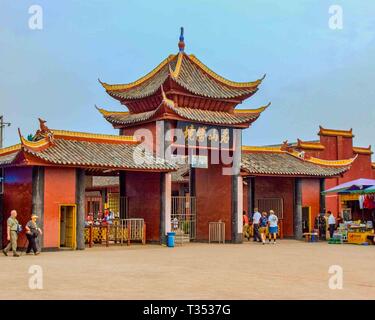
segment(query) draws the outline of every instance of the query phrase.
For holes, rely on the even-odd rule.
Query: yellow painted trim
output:
[[[362,154],[369,155],[373,154],[373,151],[371,150],[371,146],[367,148],[361,147],[353,147],[353,152],[357,154]]]
[[[42,139],[37,141],[30,141],[26,139],[22,136],[21,137],[21,141],[22,145],[27,146],[25,147],[36,148],[43,147],[48,145],[50,141],[45,138]]]
[[[289,154],[304,161],[320,165],[327,166],[335,167],[336,166],[341,167],[351,165],[357,157],[351,158],[352,159],[336,160],[326,160],[318,158],[307,156],[305,158],[301,158],[300,155],[302,153],[294,150],[287,153]]]
[[[73,234],[73,250],[76,250],[77,246],[77,239],[76,241],[77,235],[77,230],[76,215],[76,211],[77,205],[75,204],[60,204],[58,205],[59,209],[59,219],[58,224],[59,222],[58,233],[58,248],[62,247],[61,246],[61,241],[60,237],[61,233],[61,207],[73,207],[73,225],[74,229]]]
[[[173,55],[170,55],[165,59],[156,67],[150,72],[136,81],[126,84],[108,84],[99,80],[102,85],[107,91],[111,91],[124,90],[129,89],[141,84],[152,77],[158,72],[168,63],[176,57],[176,55],[171,54]]]
[[[316,142],[305,142],[301,140],[298,139],[296,147],[304,149],[317,150],[324,150],[325,148],[325,146],[320,143]]]
[[[210,69],[192,54],[190,54],[191,55],[188,55],[189,59],[197,65],[205,72],[218,81],[219,81],[229,86],[235,87],[238,88],[243,88],[256,87],[261,83],[265,76],[262,78],[252,82],[235,82],[227,79],[219,75]]]
[[[307,232],[311,233],[312,231],[312,215],[311,217],[312,210],[311,206],[303,206],[303,208],[308,208],[308,215],[309,231]]]
[[[260,152],[275,152],[284,153],[284,151],[279,147],[273,147],[255,146],[242,146],[242,151]]]
[[[348,130],[342,130],[326,129],[320,126],[320,130],[318,134],[320,135],[331,136],[341,136],[350,138],[354,137],[353,132],[352,134],[352,129]]]
[[[357,194],[339,194],[339,197],[340,201],[355,201],[359,200],[359,196],[361,195]]]
[[[99,112],[104,116],[117,115],[119,114],[124,115],[128,115],[129,113],[129,111],[110,111],[100,108],[96,107]]]
[[[256,109],[235,109],[234,112],[236,114],[248,113],[253,114],[261,113],[267,109],[271,104],[271,102],[266,105]]]
[[[178,57],[175,69],[176,70],[172,71],[171,76],[176,79],[179,75],[181,69],[182,61],[184,55],[181,51],[178,55]]]
[[[98,134],[81,132],[58,130],[52,129],[54,130],[51,130],[55,137],[57,136],[62,137],[83,138],[95,139],[111,141],[124,141],[137,142],[138,140],[133,136],[110,135],[102,134]]]
[[[0,149],[0,155],[2,155],[10,153],[17,151],[21,149],[21,144],[17,144],[17,145],[10,146],[5,148]]]
[[[305,159],[305,161],[310,162],[316,164],[328,166],[348,166],[352,164],[356,158],[340,160],[327,160],[311,157],[307,158],[309,159]]]

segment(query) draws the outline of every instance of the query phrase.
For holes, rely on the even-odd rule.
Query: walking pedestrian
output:
[[[265,244],[266,242],[266,235],[268,220],[267,216],[267,212],[263,211],[265,212],[262,212],[262,216],[261,216],[259,224],[260,226],[259,230],[261,237],[262,243]]]
[[[7,245],[3,250],[3,253],[6,257],[11,249],[13,252],[13,256],[15,257],[19,257],[19,255],[17,252],[17,246],[18,234],[21,230],[21,227],[17,219],[16,220],[17,215],[17,211],[16,210],[12,210],[10,216],[7,221],[7,240],[9,241]]]
[[[38,250],[37,243],[37,239],[40,233],[41,234],[42,234],[42,230],[38,227],[37,222],[38,216],[35,214],[33,214],[30,221],[26,224],[26,235],[28,242],[28,246],[26,252],[26,254],[30,254],[32,249],[34,254],[34,255],[38,255],[41,252]]]
[[[331,211],[328,211],[328,221],[329,229],[330,239],[334,238],[333,237],[334,232],[336,227],[336,220],[334,216]]]
[[[249,242],[250,238],[250,232],[249,219],[245,211],[243,211],[243,234],[244,238],[247,238]]]
[[[271,239],[273,238],[273,242],[275,245],[278,231],[278,218],[275,214],[273,210],[270,210],[270,214],[268,218],[269,228],[269,243],[271,243]]]
[[[254,241],[256,241],[261,242],[261,238],[259,232],[259,224],[261,216],[260,211],[259,213],[258,208],[254,208],[253,221],[253,227]]]

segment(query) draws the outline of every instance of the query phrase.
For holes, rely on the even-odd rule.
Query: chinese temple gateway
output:
[[[111,84],[100,82],[106,93],[126,107],[128,111],[118,112],[97,108],[101,115],[119,131],[120,135],[107,135],[51,129],[40,119],[40,129],[32,136],[25,138],[19,132],[20,144],[0,150],[0,164],[2,171],[0,214],[3,245],[5,241],[5,223],[10,211],[16,208],[20,223],[25,225],[32,213],[38,214],[43,229],[42,246],[54,250],[69,242],[72,248],[85,249],[84,228],[89,214],[98,215],[108,207],[122,218],[143,218],[147,227],[146,240],[153,242],[164,242],[166,234],[173,228],[182,228],[190,240],[207,241],[209,237],[209,222],[225,222],[225,239],[234,243],[242,243],[242,212],[252,212],[256,206],[262,210],[275,210],[281,220],[283,236],[301,239],[304,228],[311,229],[315,217],[327,207],[336,213],[341,209],[337,198],[326,199],[321,193],[325,188],[353,178],[357,172],[365,177],[375,177],[374,166],[371,162],[371,149],[353,147],[351,131],[320,129],[320,141],[285,143],[277,146],[255,147],[242,145],[242,130],[250,127],[270,104],[254,109],[238,109],[237,106],[256,93],[264,78],[249,82],[236,82],[225,79],[210,69],[193,55],[185,53],[183,30],[178,44],[179,52],[169,56],[145,76],[129,84]]]

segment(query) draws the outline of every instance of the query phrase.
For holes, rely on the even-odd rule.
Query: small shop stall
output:
[[[374,244],[375,197],[375,180],[367,179],[360,179],[348,182],[326,191],[325,193],[335,192],[339,195],[342,207],[341,219],[344,221],[340,223],[335,233],[331,243],[342,243],[344,242],[352,244]]]

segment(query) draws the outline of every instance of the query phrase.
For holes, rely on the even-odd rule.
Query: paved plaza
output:
[[[266,245],[250,242],[238,245],[230,244],[211,244],[193,243],[173,248],[168,248],[156,245],[142,245],[102,247],[97,247],[83,251],[68,251],[43,253],[39,256],[0,257],[0,299],[233,299],[375,299],[375,277],[374,272],[375,246],[337,245],[330,245],[326,243],[307,243],[291,240],[283,240],[274,245]],[[327,271],[332,264],[342,266],[344,274],[342,291],[329,289],[328,282],[331,275]],[[29,289],[29,279],[32,275],[27,272],[32,265],[40,265],[43,271],[43,289]]]

